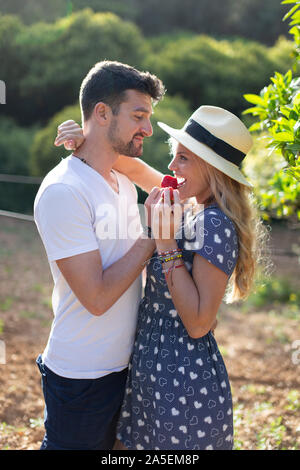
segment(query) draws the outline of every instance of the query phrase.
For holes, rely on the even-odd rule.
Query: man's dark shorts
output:
[[[42,385],[45,402],[45,434],[41,449],[46,450],[111,450],[115,440],[117,422],[124,395],[128,368],[120,372],[112,373],[97,379],[72,379],[59,376],[50,370],[42,361],[41,354],[36,361],[42,376]]]

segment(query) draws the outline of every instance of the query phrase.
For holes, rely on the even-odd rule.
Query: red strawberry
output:
[[[173,189],[177,189],[177,180],[176,178],[169,175],[165,175],[162,180],[161,183],[161,187],[164,188],[170,188],[170,199],[172,205],[174,203],[173,190]],[[163,202],[164,200],[164,193],[162,196]]]
[[[169,175],[165,175],[162,180],[161,183],[161,187],[172,187],[173,189],[177,189],[177,184],[178,186],[177,180],[176,178]]]

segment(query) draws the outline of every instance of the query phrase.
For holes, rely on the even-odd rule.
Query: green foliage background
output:
[[[153,120],[154,135],[144,143],[144,160],[166,173],[169,155],[165,134],[156,124],[157,119],[179,128],[193,110],[202,104],[208,104],[225,107],[240,116],[250,126],[254,119],[242,114],[246,107],[244,94],[256,96],[276,71],[283,76],[294,63],[294,44],[286,35],[278,38],[280,34],[287,33],[287,25],[281,21],[284,11],[280,0],[237,0],[195,1],[166,0],[162,3],[157,0],[121,0],[112,2],[108,0],[53,0],[29,0],[25,2],[0,0],[0,79],[6,83],[6,106],[0,106],[0,168],[3,173],[44,176],[67,152],[53,146],[57,125],[70,118],[80,121],[78,93],[81,82],[88,71],[97,61],[105,59],[118,60],[157,74],[166,84],[167,96],[155,109]],[[266,217],[289,217],[293,211],[299,210],[298,195],[287,179],[274,180],[273,162],[267,155],[268,151],[259,144],[251,159],[253,168],[270,168],[269,178],[262,177],[264,171],[258,170],[249,174],[256,188],[257,197]],[[31,212],[35,188],[23,188],[22,198],[16,186],[0,183],[0,209]],[[282,192],[288,193],[286,208],[282,206]],[[266,196],[271,183],[276,193]]]
[[[189,31],[198,34],[206,34],[216,36],[240,36],[262,42],[269,45],[273,44],[279,35],[287,33],[287,26],[280,21],[285,12],[280,0],[184,0],[143,0],[50,0],[27,0],[23,2],[19,0],[0,0],[0,11],[4,14],[17,14],[25,24],[31,24],[41,21],[50,23],[66,15],[89,7],[95,12],[112,12],[126,20],[134,21],[146,36],[157,36],[166,32]]]
[[[29,26],[23,26],[16,17],[8,16],[0,17],[0,55],[5,60],[1,67],[1,79],[7,83],[7,104],[4,111],[13,117],[23,126],[38,122],[44,123],[66,105],[73,104],[77,98],[80,85],[82,80],[94,63],[102,59],[120,60],[133,64],[140,64],[142,59],[144,40],[138,28],[132,23],[123,21],[112,13],[94,14],[91,10],[87,9],[50,23],[35,23]]]
[[[269,187],[262,194],[263,203],[266,209],[270,212],[275,209],[279,218],[296,216],[300,221],[300,77],[293,78],[293,73],[297,73],[300,62],[300,2],[296,0],[283,0],[282,4],[289,5],[290,9],[285,15],[284,20],[288,19],[291,27],[289,31],[294,40],[293,56],[295,60],[293,66],[284,75],[276,71],[269,84],[262,89],[259,94],[245,94],[245,99],[250,103],[256,105],[247,109],[243,114],[251,114],[259,120],[250,127],[251,131],[267,131],[268,143],[267,147],[271,149],[271,153],[278,152],[286,162],[282,169],[274,172],[272,178],[268,181]]]
[[[198,35],[191,37],[182,37],[165,40],[161,47],[156,46],[152,53],[148,54],[144,62],[145,66],[158,75],[164,82],[170,95],[179,94],[186,99],[194,110],[203,103],[224,107],[237,114],[241,113],[245,107],[245,103],[243,99],[243,90],[253,91],[259,89],[267,81],[274,70],[274,66],[278,70],[284,71],[291,63],[290,55],[292,51],[291,43],[283,39],[270,48],[258,43],[242,39],[226,40],[217,40],[211,37]]]

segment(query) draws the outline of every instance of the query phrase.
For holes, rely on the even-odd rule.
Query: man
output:
[[[80,91],[80,101],[85,141],[78,151],[63,160],[45,177],[37,194],[34,206],[35,220],[46,250],[54,282],[53,299],[54,319],[45,352],[36,359],[41,373],[45,400],[45,434],[41,449],[112,449],[115,437],[115,429],[124,391],[128,362],[133,344],[138,306],[141,295],[140,275],[145,261],[150,258],[154,249],[154,241],[141,236],[137,228],[135,237],[123,236],[130,224],[139,227],[139,213],[130,209],[137,205],[136,187],[123,175],[111,169],[121,154],[131,158],[141,157],[143,148],[143,139],[152,135],[151,121],[152,105],[161,99],[164,93],[162,82],[156,77],[120,63],[105,61],[95,65],[84,79]],[[159,182],[161,174],[148,168],[147,178],[140,175],[138,184],[148,191]],[[126,200],[129,208],[125,215],[120,199]],[[115,230],[104,231],[107,225]]]

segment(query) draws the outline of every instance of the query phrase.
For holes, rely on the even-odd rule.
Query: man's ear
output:
[[[100,102],[95,105],[94,110],[94,115],[96,119],[101,126],[107,126],[110,120],[112,113],[110,106],[102,102]]]

